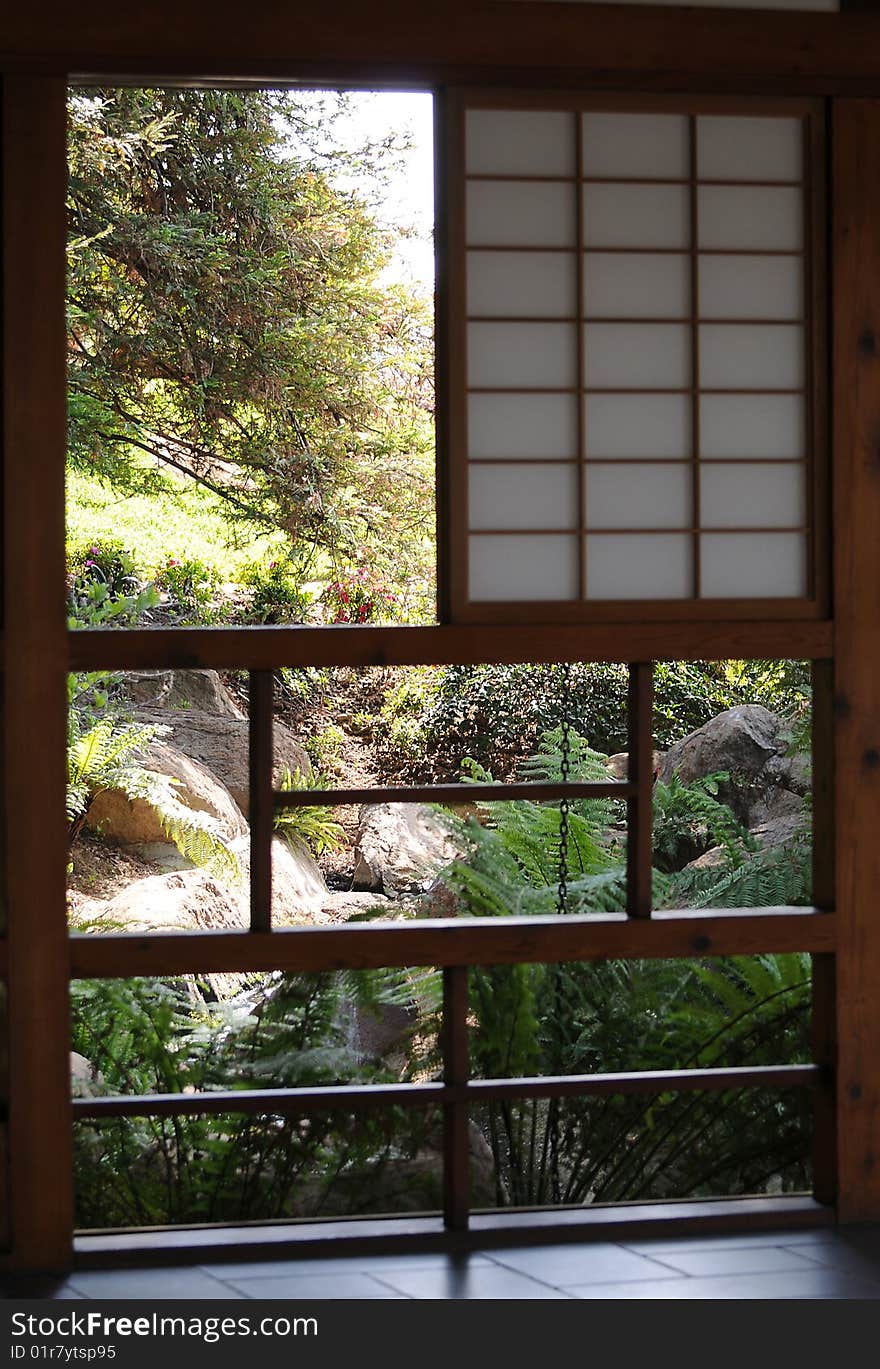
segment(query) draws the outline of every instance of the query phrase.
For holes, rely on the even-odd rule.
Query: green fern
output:
[[[749,850],[754,850],[754,843],[728,806],[717,799],[720,787],[729,777],[725,772],[719,772],[695,780],[686,786],[674,773],[667,784],[657,779],[654,786],[653,803],[653,860],[659,869],[669,872],[681,868],[682,861],[688,861],[712,846],[722,846],[730,864],[738,864]]]
[[[805,831],[784,847],[770,847],[761,849],[740,860],[726,861],[719,867],[701,871],[684,871],[671,882],[670,895],[672,901],[697,908],[712,907],[763,907],[809,905],[811,901],[812,875],[812,849],[810,833]]]
[[[769,1063],[809,1058],[809,971],[806,957],[769,956],[725,961],[646,961],[477,968],[471,971],[471,1069],[480,1076],[587,1073]],[[494,1156],[498,1205],[616,1201],[757,1191],[771,1181],[789,1189],[807,1186],[808,1109],[796,1091],[782,1096],[754,1092],[514,1101],[492,1104],[476,1113]],[[686,788],[677,778],[655,789],[655,817],[662,861],[684,837],[723,847],[723,866],[681,877],[654,870],[654,903],[749,904],[797,901],[792,883],[808,878],[808,851],[756,852],[753,841],[716,796],[720,776]],[[462,824],[468,852],[446,875],[471,915],[551,914],[556,912],[560,818],[554,805],[493,804],[486,825]],[[621,835],[613,825],[616,804],[572,805],[568,912],[617,912],[626,906]],[[559,777],[558,737],[526,768],[535,778]],[[595,757],[581,750],[588,778],[598,777]],[[472,778],[489,779],[488,773],[470,766]]]
[[[375,1210],[375,1193],[382,1188],[382,1171],[413,1157],[424,1144],[431,1122],[416,1109],[389,1109],[380,1116],[354,1117],[332,1111],[301,1116],[242,1116],[111,1119],[98,1125],[80,1124],[75,1130],[77,1220],[83,1227],[267,1220]],[[197,980],[78,981],[73,983],[73,1048],[89,1060],[107,1094],[228,1090],[395,1081],[400,1075],[385,1065],[361,1060],[349,1038],[349,1006],[354,1003],[364,1010],[411,1003],[427,986],[421,974],[390,970],[352,974],[268,975],[223,1005],[208,1000]],[[433,1192],[425,1206],[435,1206],[441,1195]]]
[[[172,777],[147,769],[135,758],[154,737],[168,734],[169,728],[157,725],[124,724],[106,715],[86,724],[76,710],[70,710],[68,726],[68,777],[66,802],[69,844],[73,844],[81,832],[92,803],[99,792],[119,790],[130,800],[141,799],[153,809],[163,830],[185,858],[227,881],[236,882],[241,876],[241,864],[222,836],[217,820],[208,814],[192,810],[176,796],[177,782]]]
[[[337,851],[343,848],[346,841],[344,829],[331,815],[326,807],[297,806],[278,810],[274,820],[275,830],[295,851],[297,840],[304,841],[317,857],[327,851]],[[287,766],[283,768],[280,779],[280,790],[285,791],[298,791],[327,788],[327,783],[324,777],[314,772],[304,776],[298,768],[292,772]]]

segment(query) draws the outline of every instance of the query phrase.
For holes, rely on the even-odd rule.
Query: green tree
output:
[[[424,559],[431,449],[431,321],[427,304],[381,279],[391,240],[361,197],[339,177],[353,159],[333,144],[332,121],[316,98],[271,91],[99,89],[71,94],[69,141],[69,370],[70,462],[126,490],[173,489],[168,474],[196,481],[223,497],[231,514],[286,532],[295,548],[322,545],[344,562],[394,527],[394,557],[409,535],[414,559]],[[383,150],[367,147],[357,164],[381,175]]]

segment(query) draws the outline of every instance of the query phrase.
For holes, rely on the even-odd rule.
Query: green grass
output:
[[[133,557],[137,571],[148,579],[169,555],[179,559],[194,558],[216,568],[223,580],[236,583],[244,566],[271,560],[284,552],[286,542],[282,533],[267,535],[263,530],[239,521],[231,525],[224,516],[221,499],[196,485],[170,486],[166,494],[121,496],[99,481],[79,472],[67,472],[67,542],[72,549],[95,539],[121,541]]]

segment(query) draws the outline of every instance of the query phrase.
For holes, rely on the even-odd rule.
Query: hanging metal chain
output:
[[[559,915],[565,915],[569,912],[568,881],[569,823],[570,811],[568,797],[564,796],[560,803],[560,818],[558,856],[558,881],[556,910]],[[570,777],[571,761],[571,718],[571,665],[567,661],[562,668],[562,689],[561,693],[562,711],[560,753],[560,774],[563,783],[568,783]]]
[[[558,880],[556,910],[558,915],[566,915],[569,910],[568,879],[569,825],[570,810],[568,796],[563,796],[560,803],[560,817],[558,855]],[[571,665],[567,661],[562,668],[561,709],[560,776],[563,783],[569,783],[571,765]],[[552,1201],[555,1205],[561,1202],[561,1181],[559,1155],[560,1113],[558,1099],[552,1098],[549,1105],[547,1121],[547,1133],[549,1157],[549,1173]],[[557,964],[554,979],[554,1018],[559,1029],[562,1003],[562,968]]]

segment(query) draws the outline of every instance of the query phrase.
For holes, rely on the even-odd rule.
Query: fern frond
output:
[[[338,851],[346,845],[345,831],[325,807],[297,806],[276,811],[274,822],[275,831],[296,851],[296,840],[304,841],[317,857],[327,851]],[[297,767],[293,772],[285,766],[280,775],[280,791],[298,791],[327,788],[327,780],[314,772],[304,776]]]

